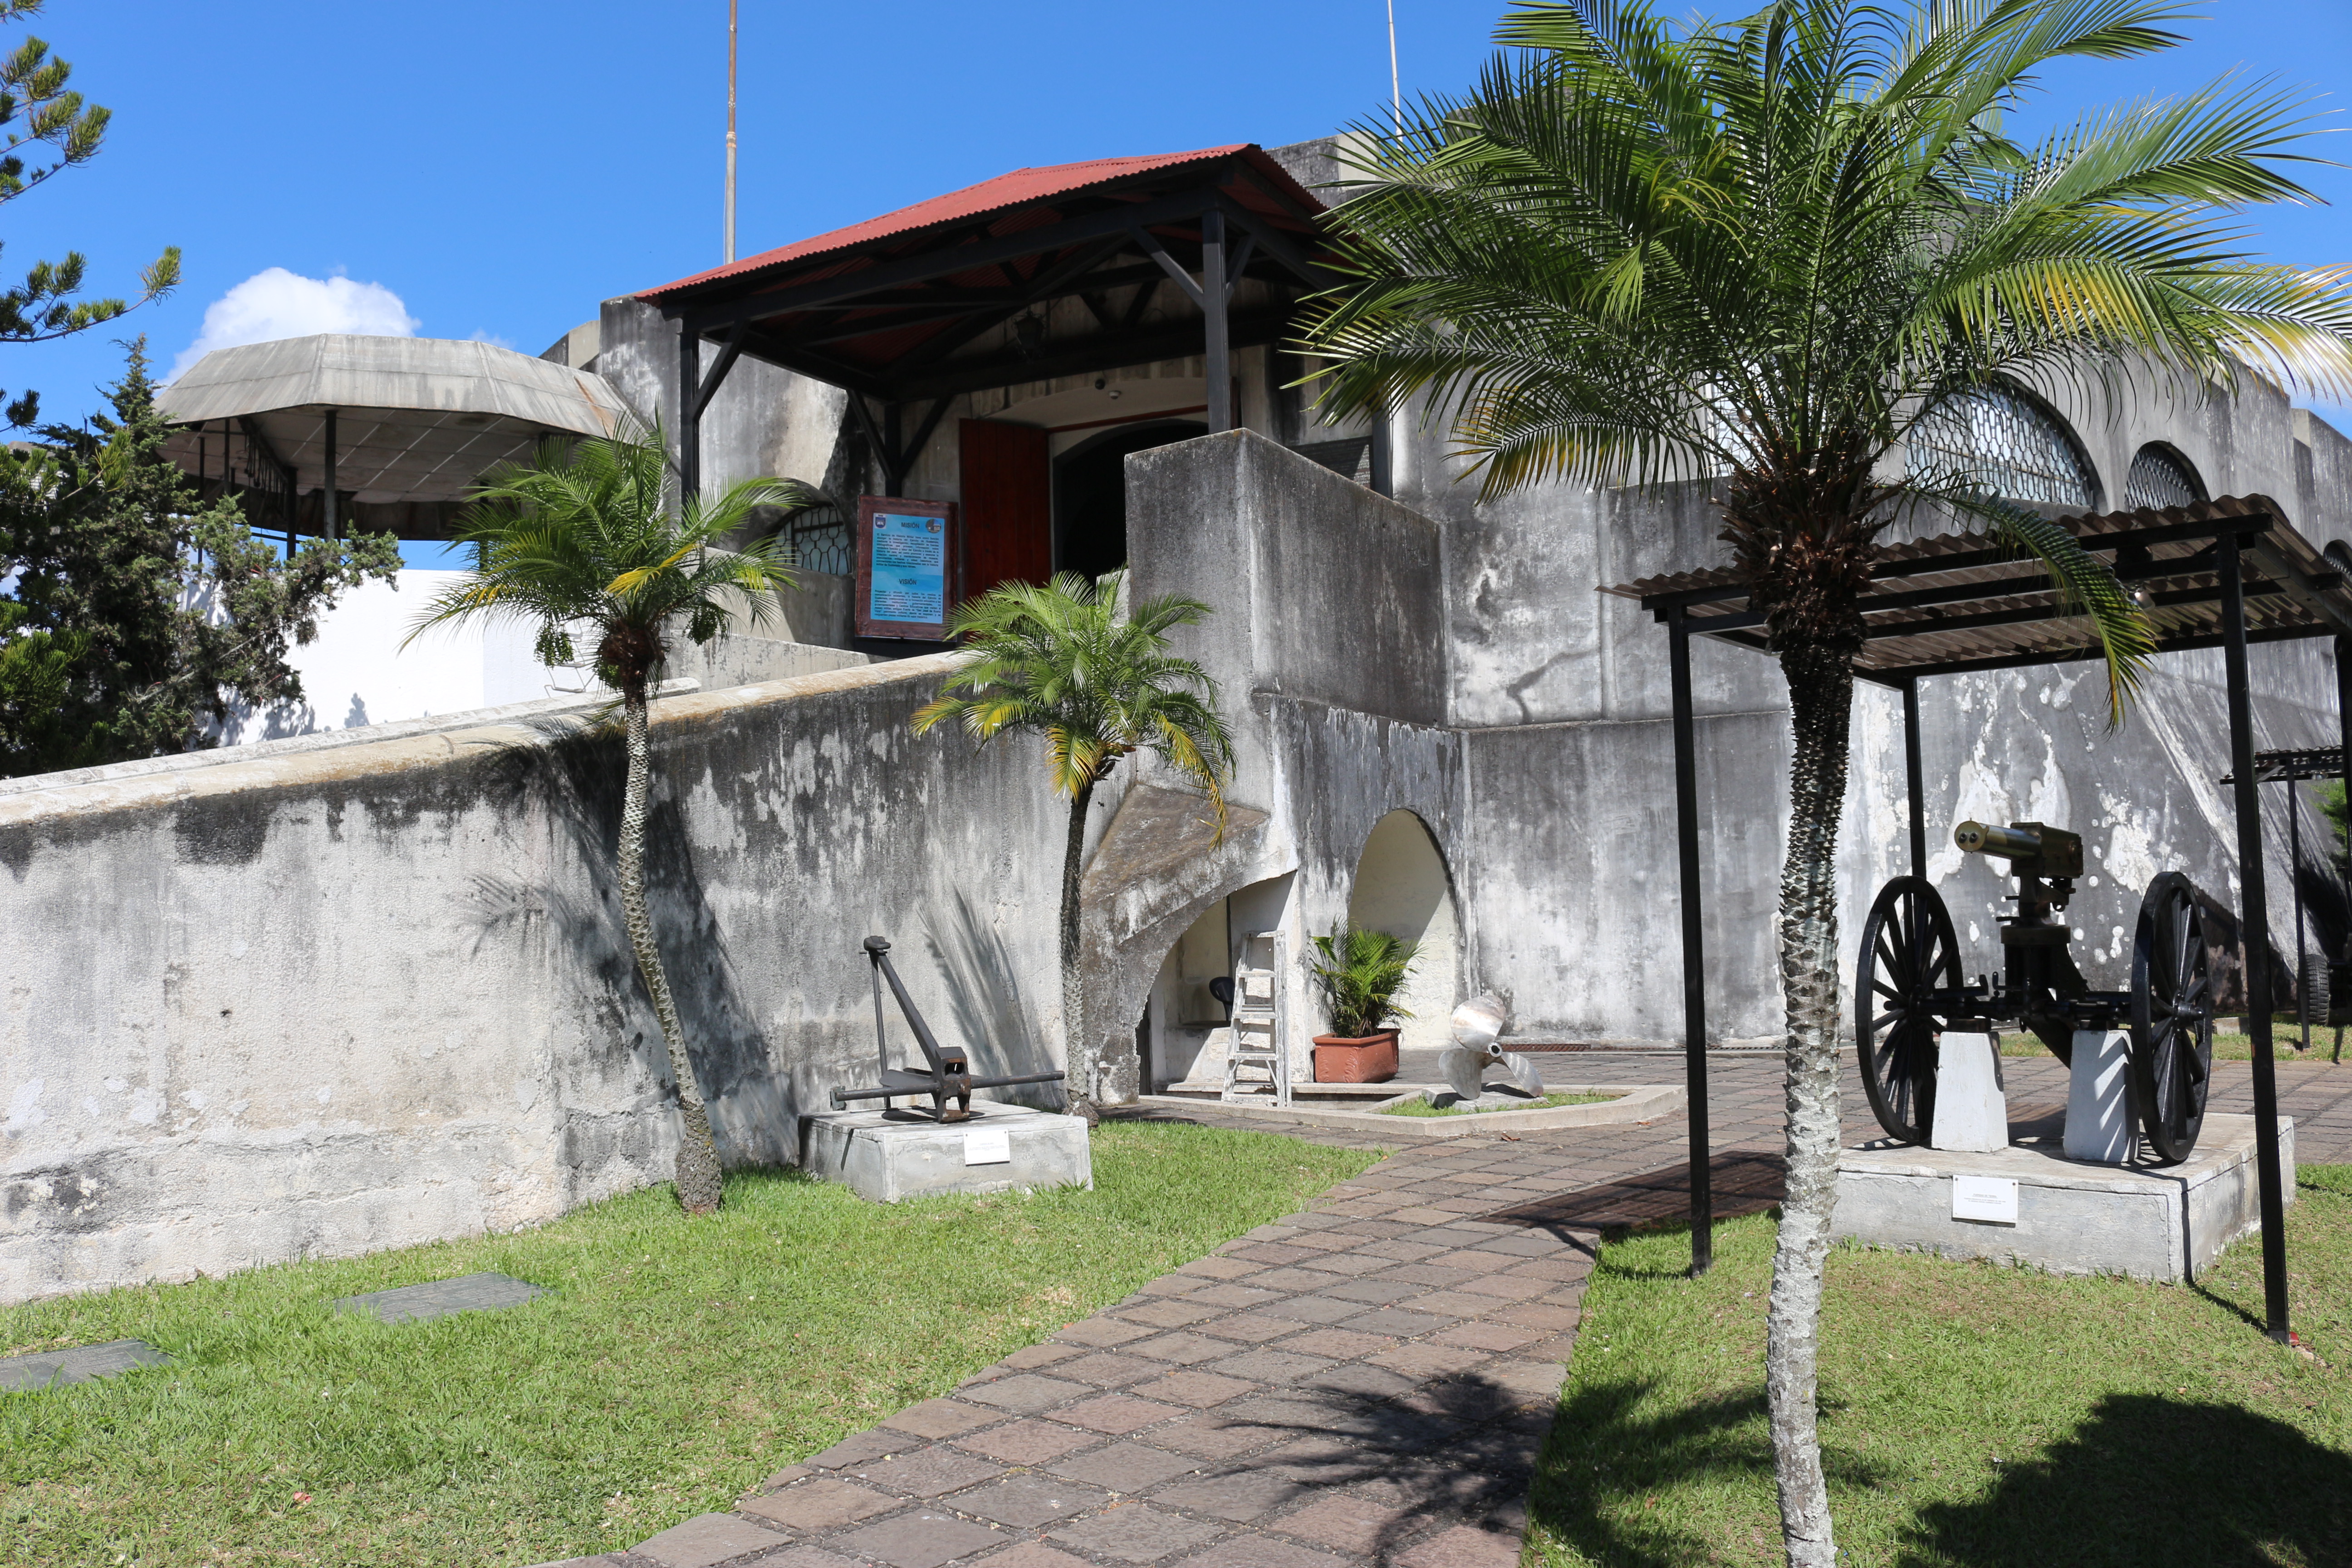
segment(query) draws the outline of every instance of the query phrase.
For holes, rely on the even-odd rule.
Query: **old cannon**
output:
[[[958,1122],[969,1118],[971,1093],[977,1089],[1065,1080],[1066,1073],[1056,1070],[997,1077],[972,1078],[967,1054],[962,1048],[940,1047],[896,973],[889,957],[890,942],[874,934],[863,941],[872,971],[880,1086],[851,1089],[835,1088],[831,1092],[832,1109],[841,1111],[853,1100],[929,1095],[933,1100],[933,1119],[941,1122]],[[885,982],[927,1062],[925,1071],[890,1066],[882,993]]]
[[[1949,911],[1931,883],[1916,875],[1895,878],[1879,893],[1864,925],[1854,988],[1856,1045],[1865,1091],[1881,1126],[1895,1140],[1924,1145],[1933,1126],[1939,1042],[1943,1031],[1989,1031],[1997,1021],[2021,1025],[2039,1037],[2062,1061],[2071,1063],[2074,1030],[2128,1027],[2131,1103],[2151,1151],[2164,1163],[2179,1163],[2193,1152],[2205,1110],[2212,1049],[2213,1002],[2205,926],[2195,887],[2178,870],[2159,873],[2147,887],[2137,920],[2128,991],[2091,989],[2069,953],[2070,930],[2061,918],[2084,869],[2082,840],[2073,833],[2031,822],[1997,826],[1969,821],[1954,829],[1954,843],[1963,850],[2005,860],[2018,882],[2015,913],[2000,917],[2002,972],[1967,981]]]

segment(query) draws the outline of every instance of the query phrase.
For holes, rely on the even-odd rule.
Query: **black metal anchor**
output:
[[[963,1049],[940,1046],[907,992],[888,957],[891,942],[875,934],[862,943],[872,965],[880,1087],[831,1089],[833,1110],[845,1110],[848,1101],[928,1094],[934,1100],[934,1119],[941,1123],[968,1120],[973,1089],[1066,1080],[1066,1073],[1060,1070],[992,1078],[972,1078]],[[893,1068],[889,1064],[882,993],[885,979],[929,1068],[928,1071]]]

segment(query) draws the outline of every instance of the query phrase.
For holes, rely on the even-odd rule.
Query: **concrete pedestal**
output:
[[[811,1174],[847,1184],[861,1196],[879,1203],[948,1193],[981,1193],[1093,1184],[1087,1123],[1081,1118],[975,1100],[969,1121],[941,1124],[914,1111],[870,1110],[817,1113],[803,1117],[802,1164]]]
[[[1933,1146],[1939,1151],[1995,1152],[2008,1144],[2008,1121],[1995,1037],[1989,1034],[1946,1031],[1940,1040],[1933,1125],[1929,1130]]]
[[[2179,1165],[2095,1165],[2068,1161],[2055,1136],[2022,1142],[1994,1152],[1961,1152],[1891,1144],[1843,1151],[1834,1226],[1838,1239],[2026,1265],[2068,1274],[2114,1273],[2167,1281],[2192,1279],[2237,1237],[2260,1226],[2252,1116],[2208,1114],[2194,1158]],[[2283,1179],[2288,1202],[2294,1194],[2293,1121],[2278,1119]],[[2012,1203],[2013,1223],[1955,1215],[1991,1214]]]
[[[2113,1165],[2126,1164],[2132,1156],[2135,1137],[2127,1078],[2130,1036],[2124,1030],[2078,1030],[2074,1033],[2063,1152],[2070,1160]]]

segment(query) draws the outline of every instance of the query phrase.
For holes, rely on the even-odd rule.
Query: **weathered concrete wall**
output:
[[[1727,559],[1707,484],[1605,493],[1550,485],[1485,503],[1433,432],[1400,445],[1398,497],[1443,526],[1451,723],[1467,733],[1476,838],[1473,879],[1497,917],[1481,921],[1483,983],[1517,991],[1522,1030],[1573,1037],[1679,1037],[1680,973],[1665,633],[1634,605],[1593,588]],[[1931,679],[1921,690],[1931,874],[1952,902],[1971,971],[2000,967],[1991,907],[2010,884],[1949,847],[1950,826],[1966,817],[2049,820],[2079,831],[2109,868],[2080,889],[2073,908],[2084,972],[2097,984],[2121,984],[2139,898],[2157,869],[2184,868],[2213,897],[2234,906],[2238,887],[2231,805],[2216,780],[2229,766],[2220,654],[2166,655],[2126,727],[2106,730],[2103,676],[2092,666]],[[1780,1006],[1769,924],[1786,824],[1786,695],[1769,658],[1701,642],[1696,652],[1711,1030],[1720,1039],[1777,1034]],[[2352,443],[2252,376],[2233,397],[2195,402],[2154,391],[2145,378],[2111,401],[2064,385],[2042,389],[2080,440],[2108,505],[2120,506],[2133,458],[2146,443],[2165,442],[2197,467],[2210,495],[2269,493],[2316,542],[2352,538]],[[1853,770],[1840,849],[1847,944],[1881,885],[1909,868],[1899,703],[1894,693],[1863,684],[1856,689]],[[2319,639],[2252,650],[2260,747],[2335,742],[2334,650]],[[2310,947],[2345,928],[2341,893],[2321,858],[2325,823],[2303,806],[2304,866],[2288,865],[2285,789],[2266,789],[2272,940],[2284,952],[2294,945],[2291,889],[2299,880],[2315,910]],[[1896,531],[1931,533],[1966,525],[1924,514]]]
[[[0,1300],[378,1247],[548,1218],[578,1203],[667,1177],[675,1136],[659,1039],[623,942],[608,870],[619,805],[616,749],[558,718],[191,767],[0,797],[0,843],[16,931],[68,933],[69,941],[11,941],[0,961]],[[907,721],[951,663],[948,656],[666,700],[656,707],[657,789],[649,854],[656,921],[723,1149],[730,1162],[791,1159],[797,1113],[873,1067],[864,934],[890,934],[910,987],[936,1022],[959,1032],[1003,1015],[1033,1020],[1018,1038],[974,1042],[979,1057],[1024,1069],[1059,1053],[1059,1030],[1034,977],[1051,976],[1061,822],[1026,749],[911,737]],[[952,1000],[940,976],[950,966],[986,984]]]

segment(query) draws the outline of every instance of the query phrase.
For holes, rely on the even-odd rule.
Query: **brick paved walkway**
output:
[[[1656,1123],[1404,1147],[1301,1213],[1255,1231],[931,1399],[772,1477],[728,1513],[702,1515],[625,1552],[576,1560],[565,1568],[940,1568],[950,1562],[995,1568],[1508,1568],[1517,1563],[1527,1481],[1550,1420],[1596,1239],[1482,1218],[1532,1200],[1681,1162],[1686,1126],[1679,1114]],[[1782,1111],[1778,1057],[1719,1058],[1710,1075],[1715,1149],[1778,1149]],[[2291,1062],[2281,1067],[2282,1108],[2296,1119],[2304,1160],[2352,1160],[2352,1069]],[[1673,1057],[1573,1053],[1542,1058],[1552,1082],[1678,1082]],[[2053,1059],[2011,1058],[2004,1064],[2012,1109],[2063,1105],[2066,1078]],[[2217,1071],[2216,1108],[2249,1109],[2248,1068],[2231,1062]],[[1875,1131],[1850,1073],[1844,1118],[1850,1141]],[[1370,1146],[1362,1133],[1292,1129],[1316,1142]],[[1208,1106],[1187,1119],[1246,1126]]]

